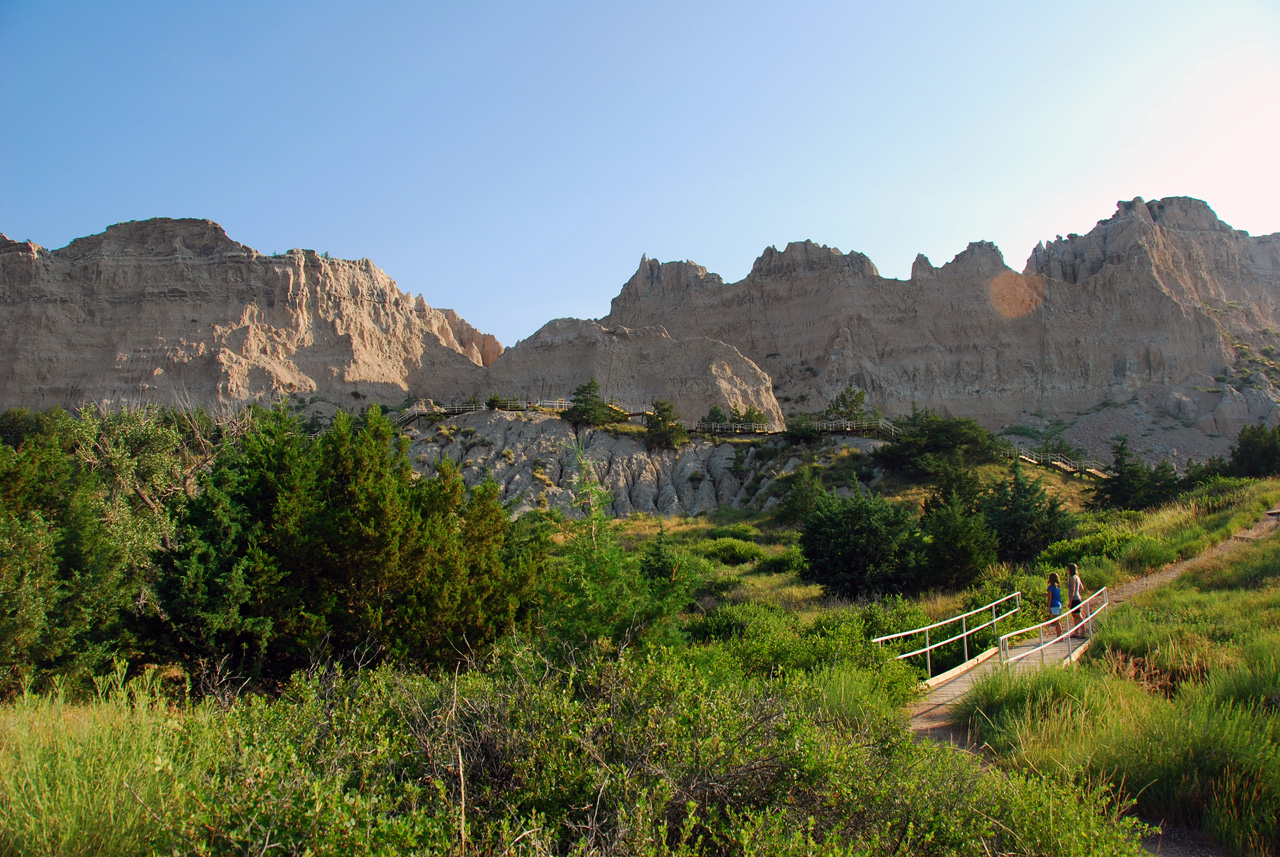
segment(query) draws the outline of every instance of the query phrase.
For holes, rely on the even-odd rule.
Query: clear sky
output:
[[[1019,271],[1037,240],[1089,229],[1122,199],[1186,195],[1203,198],[1231,225],[1260,235],[1280,230],[1280,3],[1242,0],[1059,2],[590,2],[173,2],[0,0],[0,232],[53,248],[121,221],[159,216],[212,218],[233,238],[267,253],[301,247],[375,261],[403,288],[513,344],[553,317],[600,317],[641,258],[690,259],[732,281],[743,277],[764,247],[806,239],[866,253],[886,276],[906,277],[917,251],[942,265],[973,240],[993,240]]]

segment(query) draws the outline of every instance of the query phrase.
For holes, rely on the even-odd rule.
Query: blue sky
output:
[[[866,253],[886,276],[906,277],[917,251],[942,265],[973,240],[993,240],[1019,271],[1037,240],[1088,230],[1121,199],[1187,195],[1206,199],[1229,224],[1259,235],[1280,230],[1280,5],[1273,2],[880,3],[624,2],[611,3],[39,2],[0,0],[0,232],[55,248],[120,221],[160,216],[210,218],[233,238],[267,253],[301,247],[372,260],[410,291],[512,344],[555,316],[600,317],[644,254],[663,260],[691,259],[732,281],[743,277],[764,247],[806,239]]]

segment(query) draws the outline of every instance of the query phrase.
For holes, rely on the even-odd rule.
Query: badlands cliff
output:
[[[368,260],[332,260],[302,249],[271,257],[231,240],[211,221],[160,219],[120,224],[51,252],[33,244],[0,238],[0,407],[77,406],[85,402],[237,403],[267,395],[315,395],[345,402],[366,398],[382,401],[403,400],[406,390],[442,381],[448,392],[464,390],[502,350],[495,338],[480,333],[452,312],[436,310],[402,292]]]
[[[268,256],[234,241],[212,221],[158,219],[120,224],[56,251],[0,237],[0,407],[77,407],[86,402],[227,405],[286,396],[359,406],[370,401],[396,406],[409,398],[462,399],[496,392],[513,397],[565,397],[594,374],[605,396],[639,409],[657,398],[670,399],[687,419],[697,419],[712,403],[761,408],[779,428],[783,417],[764,374],[732,346],[699,338],[677,344],[660,326],[633,331],[573,319],[555,322],[507,353],[493,336],[482,334],[451,310],[438,310],[400,291],[389,277],[368,260],[344,261],[303,250]]]
[[[996,246],[978,241],[941,268],[918,256],[909,280],[883,279],[867,257],[805,242],[766,250],[743,281],[729,284],[691,262],[661,264],[644,258],[602,322],[607,325],[663,325],[675,338],[706,336],[732,344],[769,374],[785,410],[816,410],[848,385],[868,392],[868,403],[893,416],[916,405],[977,419],[992,429],[1011,424],[1049,426],[1055,418],[1070,423],[1065,438],[1100,451],[1117,432],[1131,433],[1139,449],[1176,459],[1222,451],[1243,424],[1277,419],[1274,350],[1280,346],[1280,234],[1254,238],[1223,223],[1198,199],[1119,202],[1116,213],[1084,236],[1072,235],[1036,248],[1022,273],[1008,267]]]
[[[806,242],[766,249],[745,279],[731,284],[693,263],[643,260],[602,320],[555,319],[509,350],[456,315],[405,293],[369,260],[341,261],[303,250],[268,256],[235,242],[211,221],[161,219],[120,224],[54,251],[0,237],[0,408],[138,402],[227,405],[285,396],[346,406],[475,396],[562,397],[594,375],[606,396],[634,408],[665,398],[691,423],[714,405],[760,408],[777,429],[787,413],[816,412],[847,386],[867,391],[869,404],[892,417],[918,406],[978,419],[990,428],[1040,429],[1101,454],[1121,431],[1148,457],[1178,460],[1223,452],[1243,424],[1280,420],[1275,383],[1280,381],[1280,235],[1253,237],[1229,227],[1198,199],[1127,201],[1086,235],[1070,235],[1035,247],[1022,272],[1009,268],[997,247],[979,241],[940,268],[919,256],[907,281],[883,278],[868,257]]]
[[[557,509],[571,515],[579,514],[581,464],[590,468],[593,478],[610,493],[613,514],[697,515],[726,505],[767,509],[777,504],[786,491],[784,478],[802,466],[804,453],[777,437],[750,444],[696,438],[678,450],[649,450],[637,435],[586,429],[579,432],[557,416],[534,412],[480,411],[409,429],[410,451],[416,466],[424,471],[445,457],[455,462],[468,485],[491,479],[499,485],[501,497],[516,513],[536,508]],[[830,438],[822,450],[825,456],[864,452],[883,444],[879,440],[838,436]],[[838,494],[856,490],[855,476],[849,475],[849,483],[836,489]]]

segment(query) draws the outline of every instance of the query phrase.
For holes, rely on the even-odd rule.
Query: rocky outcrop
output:
[[[486,379],[492,390],[517,398],[540,399],[564,396],[594,376],[604,398],[637,413],[659,399],[671,401],[677,414],[692,426],[713,404],[745,410],[750,407],[763,411],[773,429],[783,428],[783,416],[772,391],[769,377],[734,347],[703,336],[674,340],[662,326],[606,328],[595,322],[561,318],[544,325],[537,333],[508,350],[490,369]]]
[[[1177,460],[1224,452],[1243,424],[1280,422],[1275,384],[1280,382],[1280,235],[1252,237],[1223,223],[1198,199],[1120,202],[1114,215],[1083,235],[1070,235],[1036,246],[1021,273],[1010,268],[995,245],[977,241],[940,268],[919,255],[908,280],[884,279],[867,257],[806,241],[764,250],[744,279],[732,284],[692,262],[660,263],[645,257],[601,321],[555,320],[510,350],[448,311],[407,295],[368,260],[336,260],[303,249],[269,257],[236,242],[211,221],[163,219],[120,224],[54,251],[0,237],[0,406],[43,407],[104,400],[217,404],[288,395],[352,405],[424,397],[445,401],[473,396],[563,397],[594,375],[606,396],[637,410],[664,398],[690,423],[716,406],[761,409],[777,429],[785,412],[817,412],[847,386],[866,391],[869,405],[893,417],[917,406],[977,419],[992,429],[1012,424],[1051,429],[1072,443],[1102,454],[1116,433],[1128,433],[1140,453]]]
[[[620,516],[637,512],[665,515],[696,515],[725,506],[764,508],[776,504],[783,491],[779,479],[794,471],[801,463],[780,438],[747,444],[699,439],[682,446],[680,450],[647,450],[640,436],[634,433],[574,428],[560,417],[537,412],[482,411],[411,429],[410,453],[420,471],[429,471],[444,457],[458,465],[465,481],[472,485],[489,478],[500,486],[502,499],[518,513],[532,509],[558,509],[572,516],[580,514],[582,460],[591,470],[593,479],[610,493],[612,513]],[[830,443],[831,450],[853,448],[862,451],[874,449],[881,441],[842,437]]]
[[[1022,273],[1009,269],[996,246],[978,241],[941,268],[918,256],[907,281],[882,278],[866,257],[805,243],[765,251],[744,280],[728,284],[688,262],[660,265],[646,259],[615,300],[602,325],[662,325],[677,339],[705,336],[733,345],[770,375],[784,411],[816,411],[847,385],[867,391],[869,404],[892,416],[919,406],[977,419],[991,428],[1067,415],[1095,450],[1110,442],[1102,423],[1148,435],[1174,404],[1179,416],[1145,447],[1151,452],[1194,449],[1193,453],[1221,452],[1242,422],[1272,420],[1280,369],[1270,357],[1279,345],[1280,235],[1253,238],[1224,224],[1198,199],[1119,202],[1116,214],[1083,237],[1074,235],[1036,248]]]
[[[0,407],[75,406],[88,401],[189,403],[206,405],[293,394],[351,403],[365,399],[398,403],[414,390],[431,389],[441,396],[474,388],[501,346],[454,315],[405,294],[369,260],[341,261],[301,249],[270,257],[232,240],[213,221],[159,219],[120,224],[51,252],[34,244],[3,240],[0,251]]]
[[[731,346],[699,337],[677,343],[661,327],[606,330],[594,322],[556,320],[507,353],[493,336],[481,333],[451,310],[440,310],[404,293],[369,260],[345,261],[301,249],[269,257],[232,240],[212,221],[161,219],[120,224],[51,252],[33,244],[0,238],[0,408],[68,406],[91,402],[221,405],[282,396],[361,406],[371,401],[394,406],[413,396],[448,401],[494,393],[521,398],[564,398],[594,375],[607,396],[641,410],[657,399],[670,400],[685,419],[695,421],[713,404],[759,408],[777,429],[783,422],[768,376]]]

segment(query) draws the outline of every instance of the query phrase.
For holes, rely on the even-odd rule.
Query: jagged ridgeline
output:
[[[1101,452],[1116,434],[1128,433],[1141,455],[1178,461],[1223,453],[1241,426],[1277,420],[1275,348],[1280,348],[1280,235],[1252,237],[1225,224],[1200,200],[1127,201],[1086,235],[1070,235],[1036,247],[1021,273],[1009,268],[995,246],[978,241],[941,268],[919,256],[907,281],[883,278],[868,257],[806,242],[766,250],[743,280],[731,284],[691,262],[661,263],[646,258],[600,321],[557,319],[509,349],[457,316],[404,293],[369,260],[344,261],[302,250],[267,256],[236,242],[209,220],[164,220],[124,223],[51,252],[28,242],[0,241],[0,355],[0,407],[76,406],[88,400],[222,405],[288,395],[343,404],[401,404],[407,399],[461,400],[470,397],[560,398],[594,375],[605,397],[632,407],[666,399],[689,425],[715,407],[759,410],[775,430],[793,413],[818,411],[849,387],[866,392],[868,405],[892,417],[918,406],[977,419],[990,429],[1016,425]]]

